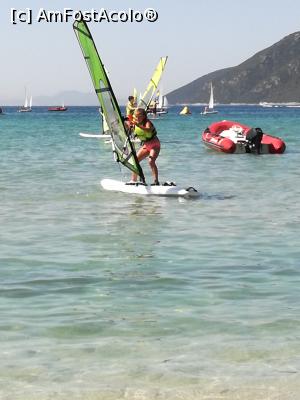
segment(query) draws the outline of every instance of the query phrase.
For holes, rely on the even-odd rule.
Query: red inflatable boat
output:
[[[284,152],[286,147],[282,139],[270,135],[266,133],[262,132],[261,128],[251,128],[243,124],[232,121],[223,120],[218,122],[212,123],[202,134],[202,140],[206,146],[217,151],[228,153],[245,153],[268,154],[268,153],[275,154],[280,154]]]

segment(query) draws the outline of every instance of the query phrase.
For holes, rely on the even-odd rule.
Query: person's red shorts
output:
[[[143,146],[143,150],[147,150],[150,154],[150,151],[153,149],[157,151],[155,152],[159,152],[160,150],[160,143],[159,139],[155,136],[154,138],[148,141],[144,142]]]

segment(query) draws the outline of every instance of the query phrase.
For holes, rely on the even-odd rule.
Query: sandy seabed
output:
[[[67,400],[120,400],[124,399],[133,400],[300,400],[300,383],[299,374],[295,373],[293,377],[282,378],[276,381],[266,380],[262,383],[243,385],[224,384],[212,382],[210,386],[207,382],[202,384],[185,387],[161,388],[146,388],[130,386],[123,388],[117,388],[118,385],[116,381],[116,388],[106,387],[90,390],[84,387],[80,390],[68,389],[61,387],[48,392],[40,388],[35,391],[33,387],[24,387],[21,394],[21,384],[17,391],[12,388],[11,393],[5,393],[0,388],[0,396],[1,400]]]

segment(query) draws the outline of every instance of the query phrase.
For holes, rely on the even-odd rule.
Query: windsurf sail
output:
[[[211,110],[215,109],[214,108],[214,97],[213,90],[212,81],[210,84],[210,97],[208,107]]]
[[[28,108],[29,107],[29,103],[26,90],[25,88],[25,95],[24,108]]]
[[[119,106],[113,91],[103,64],[101,60],[86,22],[82,19],[74,22],[73,27],[89,70],[90,74],[101,108],[105,120],[109,129],[109,132],[112,138],[112,146],[116,161],[121,163],[139,176],[141,181],[145,182],[143,171],[138,161],[134,146],[131,141],[129,133],[125,128]]]
[[[161,57],[159,62],[152,76],[149,84],[144,93],[140,99],[138,105],[139,108],[143,108],[146,110],[148,109],[157,89],[163,72],[164,71],[167,60],[168,57]]]
[[[109,135],[110,134],[109,129],[109,127],[106,121],[104,113],[103,113],[101,108],[100,107],[99,111],[102,123],[102,133],[105,134]]]
[[[137,89],[135,88],[134,87],[133,92],[134,101],[137,101]]]

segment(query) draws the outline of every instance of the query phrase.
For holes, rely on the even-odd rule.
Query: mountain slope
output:
[[[296,32],[287,36],[273,45],[257,53],[253,56],[237,66],[215,71],[203,76],[184,86],[167,94],[169,102],[173,104],[180,103],[207,103],[209,98],[209,84],[213,81],[215,101],[219,103],[257,103],[261,101],[274,102],[300,102],[300,32]]]

